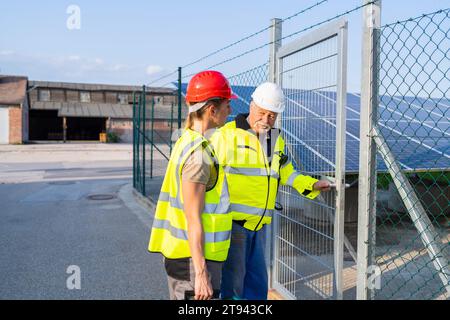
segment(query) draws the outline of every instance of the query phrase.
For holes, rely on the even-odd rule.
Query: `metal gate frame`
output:
[[[337,83],[336,120],[336,161],[335,165],[336,183],[336,194],[334,224],[334,265],[333,288],[333,296],[337,299],[343,299],[343,261],[344,239],[344,220],[345,198],[345,152],[346,130],[346,104],[347,82],[347,33],[348,23],[344,18],[328,24],[323,27],[313,31],[298,39],[286,45],[279,48],[276,53],[276,82],[282,87],[282,82],[281,78],[283,63],[282,59],[330,38],[337,37]],[[279,270],[275,261],[271,269],[271,280],[273,288],[288,298],[297,299],[281,284],[276,282],[276,275]],[[275,245],[277,234],[279,217],[275,213],[273,224],[272,239],[271,243]],[[272,247],[274,261],[279,255],[276,245],[275,248]]]

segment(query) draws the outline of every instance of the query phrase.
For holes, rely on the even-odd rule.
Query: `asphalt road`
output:
[[[147,247],[153,213],[137,204],[131,193],[132,162],[129,156],[132,145],[107,150],[101,145],[89,145],[89,154],[82,150],[88,146],[68,146],[54,158],[54,151],[62,146],[48,146],[42,147],[18,146],[0,150],[0,299],[168,299],[167,283],[160,254],[149,254]],[[90,195],[110,195],[113,199],[91,200]]]

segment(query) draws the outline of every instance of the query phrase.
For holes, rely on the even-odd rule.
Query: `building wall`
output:
[[[68,88],[52,87],[51,85],[48,87],[39,87],[29,92],[29,103],[31,108],[37,100],[39,102],[39,89],[50,90],[50,101],[55,102],[80,102],[80,91],[90,91],[90,100],[92,104],[99,103],[104,103],[119,104],[118,98],[118,94],[128,94],[128,104],[133,104],[133,92],[129,90],[123,90],[103,89],[99,90],[95,87],[90,88],[83,85],[83,90],[72,87]],[[132,119],[111,119],[110,124],[111,131],[116,132],[123,142],[131,143],[133,139]],[[160,98],[160,104],[168,105],[168,109],[161,113],[155,113],[155,117],[159,118],[166,117],[170,117],[170,106],[173,102],[176,107],[177,100],[177,96],[171,93],[163,92],[147,92],[146,97],[147,104],[150,106],[156,97]],[[154,126],[155,130],[164,138],[164,140],[159,137],[156,133],[154,137],[156,142],[160,142],[169,141],[170,137],[170,128],[167,120],[156,120]],[[20,142],[24,141],[28,141],[29,134],[28,121],[29,108],[25,107],[22,111],[22,118],[23,122],[21,128],[22,132],[21,135],[14,133],[15,140],[17,141],[20,135]],[[177,117],[177,109],[175,106],[173,116],[176,120]],[[140,95],[138,91],[135,98],[139,98]],[[176,123],[174,123],[174,128],[176,127]],[[151,127],[149,122],[148,127]]]
[[[106,103],[117,103],[117,93],[113,92],[105,92]]]
[[[104,97],[103,92],[90,92],[90,96],[92,104],[93,103],[104,103]]]
[[[51,89],[50,92],[50,99],[51,101],[60,102],[64,102],[65,100],[65,93],[63,89]]]
[[[153,126],[155,130],[158,134],[155,133],[153,138],[156,144],[157,143],[170,143],[171,135],[172,134],[170,130],[170,121],[164,120],[156,120]],[[177,130],[177,125],[174,121],[173,126],[173,130]],[[151,127],[151,121],[147,126]]]
[[[133,125],[132,120],[120,119],[111,119],[110,122],[110,131],[116,133],[120,138],[121,142],[125,142],[130,143],[133,141]]]
[[[110,119],[110,131],[116,133],[120,138],[122,142],[129,143],[133,143],[133,125],[132,120],[122,119]],[[154,123],[154,131],[157,131],[158,133],[154,133],[154,139],[155,143],[169,143],[171,135],[170,128],[168,121],[164,120],[156,120]],[[146,125],[149,130],[151,127],[151,123],[149,120]],[[176,130],[176,124],[174,123],[173,129]]]
[[[28,96],[25,96],[25,98],[24,102],[22,106],[22,142],[25,142],[29,140],[29,103]]]
[[[163,104],[170,105],[173,103],[175,106],[177,98],[177,97],[173,95],[166,95],[164,96],[163,97]]]
[[[8,144],[9,142],[9,110],[8,106],[0,106],[0,144]]]
[[[29,97],[31,102],[39,101],[38,100],[38,89],[34,89],[29,92]]]
[[[57,102],[80,102],[80,91],[86,91],[84,90],[70,89],[48,88],[42,87],[30,91],[29,96],[31,104],[39,100],[39,90],[50,90],[50,101]],[[133,104],[133,93],[125,91],[109,91],[105,90],[97,91],[91,90],[90,95],[91,103],[118,103],[118,94],[123,93],[128,94],[128,103]],[[147,103],[151,103],[157,99],[159,100],[158,104],[164,104],[166,105],[177,104],[177,98],[175,95],[162,93],[147,93]],[[139,94],[137,94],[135,99],[139,99]]]
[[[9,143],[12,144],[21,144],[23,141],[22,130],[23,132],[22,125],[22,108],[19,106],[10,106],[9,111]]]
[[[66,90],[67,101],[70,102],[79,102],[80,100],[79,91],[75,90]]]

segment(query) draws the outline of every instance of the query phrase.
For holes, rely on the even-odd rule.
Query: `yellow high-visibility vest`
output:
[[[157,204],[149,244],[148,250],[152,252],[159,252],[169,259],[186,258],[191,257],[187,233],[187,222],[184,210],[184,200],[182,194],[182,182],[181,175],[183,166],[188,157],[201,145],[216,165],[218,176],[217,182],[213,188],[205,193],[205,206],[201,217],[204,233],[204,251],[205,259],[216,261],[226,261],[230,242],[232,223],[232,217],[229,213],[229,195],[227,183],[223,169],[219,166],[213,150],[206,139],[200,133],[187,129],[180,137],[173,148],[166,172]]]
[[[275,205],[279,183],[293,187],[306,198],[313,199],[321,192],[312,189],[317,179],[297,173],[292,164],[284,154],[285,143],[280,133],[277,138],[274,146],[273,155],[270,163],[258,138],[254,133],[236,127],[236,121],[231,121],[215,132],[210,139],[220,163],[224,168],[229,188],[230,198],[230,210],[234,220],[246,221],[243,226],[247,229],[257,231],[265,224],[271,223],[272,216]]]

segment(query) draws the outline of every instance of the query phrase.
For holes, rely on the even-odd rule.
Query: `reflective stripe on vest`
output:
[[[183,240],[188,240],[187,230],[185,230],[173,227],[168,220],[164,220],[154,219],[153,227],[157,228],[164,229],[170,232],[173,237]],[[219,242],[228,240],[231,236],[231,229],[230,231],[210,232],[204,232],[204,236],[205,242],[210,243],[215,242]]]
[[[229,202],[229,197],[227,185],[224,180],[223,188],[226,188],[225,192],[222,192],[220,203],[217,204],[205,203],[204,213],[217,214],[228,214],[229,211],[227,203]],[[160,192],[159,196],[158,201],[162,201],[169,202],[171,207],[179,209],[184,211],[184,206],[179,198],[170,197],[170,193],[166,192]]]
[[[286,185],[287,185],[292,187],[295,179],[299,176],[301,175],[297,172],[293,172],[289,177],[286,183]]]
[[[230,211],[235,211],[251,215],[261,216],[264,214],[269,217],[271,217],[272,216],[273,210],[266,209],[262,208],[254,207],[242,204],[232,203],[230,205]]]
[[[226,166],[224,169],[225,173],[234,174],[244,175],[249,176],[267,176],[267,170],[264,168],[251,168],[239,167]],[[270,174],[272,178],[278,179],[279,175],[275,170],[271,169],[271,173]]]

